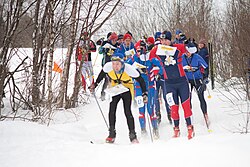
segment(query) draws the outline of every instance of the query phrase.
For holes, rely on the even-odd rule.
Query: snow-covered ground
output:
[[[162,107],[162,112],[163,118],[160,127],[160,139],[156,140],[152,143],[149,135],[142,138],[140,134],[138,115],[138,109],[133,105],[132,109],[135,118],[136,128],[140,144],[130,144],[128,136],[128,131],[125,117],[122,106],[122,102],[119,103],[117,111],[117,136],[115,144],[106,144],[104,141],[108,134],[107,128],[94,98],[90,96],[90,104],[82,105],[75,109],[57,111],[52,120],[50,126],[42,125],[30,122],[14,121],[6,121],[0,122],[0,167],[93,167],[116,166],[123,167],[146,166],[215,167],[250,167],[250,134],[245,134],[233,133],[238,131],[244,126],[246,115],[239,112],[246,111],[247,105],[237,102],[241,107],[234,107],[220,92],[228,93],[221,88],[216,90],[210,90],[211,98],[207,100],[212,132],[208,132],[205,125],[199,105],[198,99],[193,91],[193,122],[196,134],[192,140],[188,140],[182,109],[180,110],[181,118],[181,137],[176,139],[171,138],[173,133],[172,126],[168,123],[166,114]],[[109,105],[108,100],[104,101],[98,100],[107,120],[108,109]],[[100,67],[100,63],[95,64],[95,73],[98,74]],[[100,96],[99,90],[96,96]],[[97,61],[100,62],[101,56]],[[209,92],[206,92],[206,98]]]

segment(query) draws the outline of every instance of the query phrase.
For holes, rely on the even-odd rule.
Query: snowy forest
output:
[[[0,147],[1,167],[46,166],[59,167],[98,166],[139,166],[159,165],[170,166],[199,166],[246,167],[250,165],[249,157],[250,153],[250,54],[250,6],[250,0],[122,0],[0,0]],[[114,145],[107,144],[104,139],[110,130],[107,123],[109,116],[109,99],[100,100],[102,83],[95,88],[96,95],[91,93],[91,83],[86,78],[87,87],[84,91],[81,75],[84,64],[84,59],[79,60],[78,50],[83,34],[87,34],[87,43],[106,40],[108,32],[119,34],[131,33],[133,43],[151,37],[157,32],[171,31],[173,41],[177,30],[181,30],[189,40],[197,43],[202,39],[206,40],[209,53],[209,82],[204,93],[208,108],[211,124],[210,128],[205,124],[200,107],[199,99],[194,90],[192,94],[192,106],[193,114],[192,119],[194,126],[195,136],[192,140],[188,140],[181,135],[186,136],[185,122],[180,104],[180,138],[175,140],[171,136],[173,132],[173,126],[167,120],[167,113],[164,108],[164,100],[160,98],[162,117],[162,121],[159,127],[160,137],[156,139],[152,137],[150,118],[145,113],[147,133],[146,137],[141,135],[140,131],[138,106],[132,101],[132,111],[135,122],[135,127],[140,144],[136,145],[129,144],[127,127],[122,104],[118,103],[117,116],[117,136]],[[83,56],[91,52],[95,81],[102,68],[102,60],[103,56],[99,51],[101,46],[97,44],[96,52],[92,52],[88,46],[82,49]]]

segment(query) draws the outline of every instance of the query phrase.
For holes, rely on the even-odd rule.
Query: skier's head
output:
[[[183,34],[181,30],[179,29],[177,29],[175,33],[175,35],[176,39],[180,39],[180,34]]]
[[[146,44],[143,40],[140,40],[135,44],[135,48],[138,56],[139,55],[140,57],[141,54],[145,54],[146,52]]]
[[[153,45],[155,41],[153,37],[148,37],[147,40],[147,44],[149,45]]]
[[[114,44],[117,42],[118,38],[117,34],[114,32],[113,31],[109,37],[109,39],[113,45]]]
[[[186,46],[187,54],[187,56],[191,56],[193,54],[197,52],[197,49],[194,43],[193,42],[189,42]]]
[[[88,39],[89,33],[87,31],[83,31],[85,32],[81,33],[81,39],[84,40]]]
[[[199,47],[200,49],[204,47],[205,47],[206,44],[206,40],[205,39],[201,39],[199,42]]]
[[[171,41],[172,35],[170,31],[166,31],[162,32],[160,36],[161,40],[161,44],[166,45],[171,45]]]
[[[117,41],[120,45],[123,41],[124,34],[123,36],[123,34],[119,34],[118,37],[118,41]]]
[[[114,53],[111,58],[112,63],[112,67],[115,72],[115,73],[119,74],[123,72],[124,66],[124,55],[120,53]]]
[[[155,41],[160,39],[161,32],[156,32],[154,36]]]
[[[132,40],[132,36],[128,33],[126,33],[125,35],[124,33],[123,40],[126,46],[129,46]]]

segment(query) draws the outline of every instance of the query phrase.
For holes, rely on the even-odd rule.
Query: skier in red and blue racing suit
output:
[[[163,75],[157,78],[156,83],[155,103],[155,107],[158,124],[160,124],[161,120],[160,102],[161,97],[160,90],[162,90],[163,100],[164,98],[165,107],[167,112],[167,116],[170,124],[172,124],[172,122],[170,108],[167,102],[166,95],[166,86],[165,82],[166,76],[165,70],[163,68]],[[156,43],[155,41],[155,46],[161,44],[160,38],[161,32],[156,32],[155,35]],[[164,55],[162,55],[164,56],[158,55],[160,59],[162,67],[163,67],[166,56]]]
[[[135,98],[137,102],[139,109],[139,115],[140,113],[139,119],[142,135],[146,134],[145,115],[145,113],[146,107],[152,124],[154,138],[159,138],[159,135],[158,126],[154,111],[155,95],[156,84],[155,81],[155,77],[157,77],[163,73],[163,70],[159,60],[156,58],[149,60],[149,54],[146,50],[146,43],[141,40],[136,43],[135,47],[137,53],[132,57],[127,60],[127,64],[128,63],[136,67],[141,74],[141,75],[145,82],[148,89],[148,102],[145,106],[142,102],[140,98],[142,96],[142,92],[140,86],[140,85],[136,80],[134,85],[135,89]],[[142,103],[142,105],[139,104]]]
[[[179,124],[180,117],[179,116],[179,97],[184,111],[184,116],[186,121],[188,132],[188,139],[191,139],[194,135],[193,126],[191,122],[192,110],[191,112],[190,101],[190,92],[187,79],[182,65],[182,54],[185,53],[185,45],[183,44],[176,44],[172,45],[171,39],[172,37],[171,32],[167,31],[163,31],[161,35],[161,43],[163,47],[169,46],[172,51],[176,48],[177,48],[173,55],[169,55],[167,51],[165,55],[164,66],[166,73],[166,81],[165,79],[167,94],[167,101],[171,108],[171,116],[174,121],[174,136],[172,137],[179,137],[180,133]],[[164,60],[156,54],[159,47],[160,49],[160,45],[157,45],[150,53],[150,59],[156,58],[157,56],[159,60]]]

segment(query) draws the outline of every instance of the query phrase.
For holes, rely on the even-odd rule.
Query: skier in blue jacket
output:
[[[192,93],[192,89],[195,88],[200,102],[200,106],[206,120],[208,123],[207,104],[204,97],[204,92],[206,89],[206,85],[208,82],[208,66],[204,59],[200,56],[201,55],[196,54],[197,49],[193,43],[189,43],[186,47],[187,52],[184,54],[183,55],[183,59],[182,64],[191,87],[191,91]],[[201,69],[204,69],[204,73],[201,72]]]
[[[128,63],[134,66],[135,66],[140,73],[145,82],[148,89],[148,102],[145,106],[143,102],[142,104],[142,98],[141,98],[143,95],[139,84],[136,80],[134,85],[135,89],[135,97],[137,104],[139,108],[139,120],[141,128],[141,132],[144,136],[145,133],[146,135],[145,114],[146,107],[152,124],[154,138],[159,138],[158,126],[154,111],[154,107],[155,99],[154,101],[155,91],[155,77],[162,75],[163,71],[161,64],[160,66],[160,61],[156,58],[149,60],[149,54],[146,49],[146,44],[144,41],[140,40],[135,45],[136,51],[137,53],[132,57],[127,60],[127,64]]]
[[[125,33],[127,34],[124,34],[123,39],[123,41],[119,46],[115,52],[122,53],[125,57],[123,58],[127,59],[127,58],[132,56],[131,53],[132,52],[128,52],[133,49],[134,49],[134,43],[132,41],[132,37],[129,33]]]

